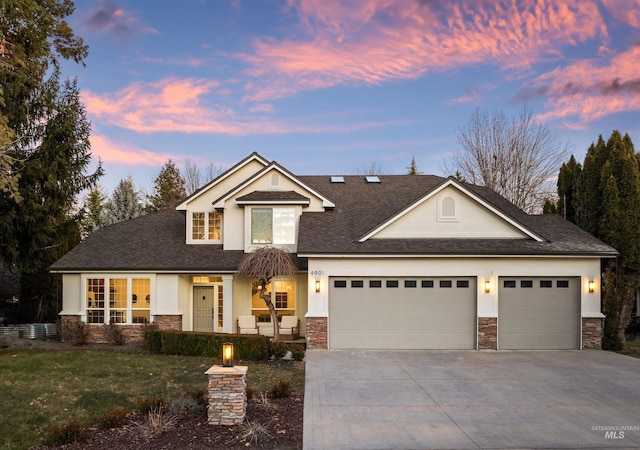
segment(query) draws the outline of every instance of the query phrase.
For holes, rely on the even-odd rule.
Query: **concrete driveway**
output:
[[[604,351],[522,351],[518,352],[436,351],[316,351],[306,351],[306,376],[304,418],[304,449],[386,449],[469,448],[640,448],[640,360]]]

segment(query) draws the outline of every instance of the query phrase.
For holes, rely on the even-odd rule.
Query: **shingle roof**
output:
[[[557,215],[528,215],[492,190],[484,187],[461,183],[467,189],[496,208],[515,222],[545,239],[542,243],[531,239],[371,239],[362,242],[357,241],[365,234],[429,193],[446,180],[440,177],[428,175],[380,175],[381,183],[367,183],[363,176],[345,176],[345,183],[332,183],[328,176],[300,176],[302,180],[335,200],[336,209],[322,213],[304,213],[300,219],[298,253],[302,255],[341,254],[419,254],[442,255],[577,255],[612,256],[616,254],[615,250]]]
[[[53,264],[50,269],[54,271],[102,271],[107,270],[175,272],[182,271],[204,272],[209,271],[227,272],[236,270],[244,254],[241,250],[235,251],[223,250],[221,245],[186,245],[185,240],[185,213],[172,210],[166,210],[115,224],[98,230]],[[307,262],[305,258],[295,258],[295,262],[300,270],[306,270]]]
[[[294,191],[283,191],[274,190],[270,191],[255,191],[235,199],[238,201],[243,203],[272,201],[273,202],[283,201],[288,202],[294,202],[302,204],[308,204],[310,201],[309,197],[300,194]]]
[[[615,250],[557,215],[528,215],[490,189],[467,184],[462,186],[490,204],[510,219],[543,238],[543,242],[529,239],[369,239],[363,242],[357,241],[364,235],[440,186],[446,180],[440,177],[427,175],[380,175],[381,183],[367,183],[363,176],[345,176],[345,183],[331,183],[330,176],[299,176],[302,182],[335,202],[335,208],[320,212],[303,212],[299,226],[298,254],[306,256],[327,254],[364,255],[378,254],[437,255],[577,255],[611,257],[617,255]],[[187,245],[185,241],[185,213],[171,210],[159,212],[116,224],[97,231],[51,266],[52,271],[102,271],[106,270],[186,272],[236,271],[244,252],[223,250],[221,245]],[[251,198],[282,197],[283,193],[267,194],[257,192],[244,196]],[[295,258],[300,270],[306,270],[307,258]],[[303,197],[296,194],[293,198]]]

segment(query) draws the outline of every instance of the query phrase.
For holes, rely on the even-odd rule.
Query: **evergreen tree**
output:
[[[170,158],[167,163],[162,168],[158,176],[154,181],[154,194],[147,197],[150,203],[149,209],[153,211],[175,208],[186,196],[185,182],[181,175],[179,170]]]
[[[83,239],[101,226],[101,216],[104,204],[106,198],[100,187],[96,186],[90,190],[88,194],[86,195],[82,209],[83,215],[82,213],[81,227]]]
[[[557,213],[573,223],[577,223],[576,204],[576,194],[578,187],[578,182],[583,167],[576,161],[572,154],[569,160],[561,166],[557,182],[557,190],[558,196],[557,209]]]
[[[89,135],[90,129],[75,81],[60,81],[60,59],[65,58],[80,63],[87,54],[87,48],[63,19],[75,10],[71,0],[4,0],[0,5],[0,33],[3,49],[0,70],[0,229],[0,264],[21,276],[20,308],[18,320],[54,320],[59,310],[58,277],[48,273],[48,266],[80,241],[79,218],[75,202],[80,192],[93,186],[102,172],[100,165],[94,174],[86,174],[90,159]]]
[[[635,302],[640,272],[640,170],[637,156],[629,135],[623,136],[615,129],[606,143],[600,135],[597,142],[591,145],[586,154],[582,170],[578,176],[574,198],[577,223],[580,227],[617,249],[619,253],[618,259],[607,263],[603,285],[603,311],[606,315],[603,346],[612,349],[619,349],[625,346],[625,337],[624,332],[631,319],[632,306]],[[561,172],[558,183],[560,192],[561,176],[570,181],[563,185],[564,192],[569,192],[578,166],[569,161]]]
[[[418,171],[415,159],[415,157],[413,156],[409,167],[407,167],[409,176],[410,175],[417,175],[422,173]]]
[[[122,179],[114,191],[109,201],[105,204],[100,217],[100,226],[105,226],[140,216],[143,212],[143,207],[141,203],[139,194],[136,190],[131,176],[126,179]]]
[[[553,200],[549,199],[545,199],[545,201],[543,207],[543,214],[556,214],[558,213],[558,209],[555,202]]]

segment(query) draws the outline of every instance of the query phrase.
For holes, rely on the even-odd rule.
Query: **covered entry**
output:
[[[391,278],[351,277],[331,277],[329,292],[329,348],[334,349],[474,349],[476,341],[476,277],[445,277]]]
[[[500,277],[499,284],[498,349],[579,349],[581,324],[580,307],[580,277]]]

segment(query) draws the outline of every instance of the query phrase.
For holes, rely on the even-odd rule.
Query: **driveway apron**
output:
[[[576,351],[331,351],[312,350],[306,352],[306,376],[304,418],[304,449],[400,449],[513,448],[640,448],[640,360],[609,352],[592,350]]]

